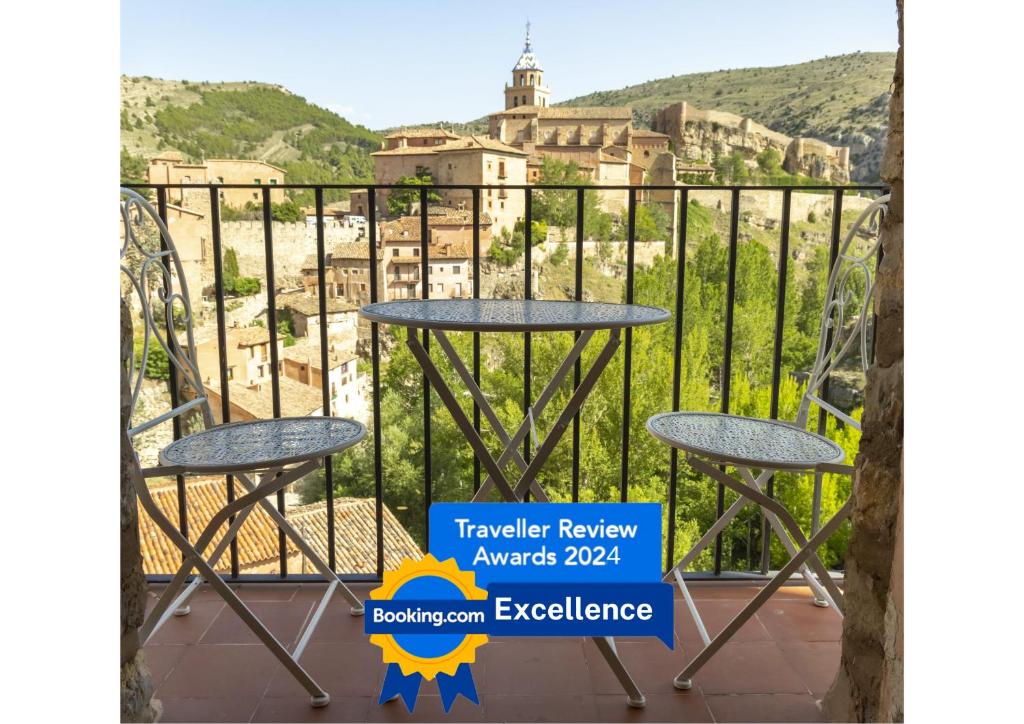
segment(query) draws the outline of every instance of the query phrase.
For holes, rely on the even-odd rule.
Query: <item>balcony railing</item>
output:
[[[524,195],[522,287],[526,298],[534,298],[532,226],[534,198],[540,193],[563,192],[575,196],[575,235],[566,242],[574,248],[572,299],[584,300],[585,193],[590,190],[626,193],[624,286],[621,301],[633,303],[635,294],[638,204],[656,191],[675,199],[675,239],[666,239],[665,254],[676,255],[673,289],[671,396],[664,409],[680,410],[682,387],[687,263],[688,217],[693,203],[708,192],[729,198],[728,233],[723,245],[727,253],[725,307],[718,394],[720,412],[730,412],[737,289],[737,264],[740,241],[741,193],[775,194],[781,196],[777,259],[777,278],[772,342],[769,417],[778,418],[783,374],[782,354],[790,270],[793,194],[811,193],[831,199],[832,226],[828,233],[829,269],[835,262],[843,227],[843,202],[848,195],[874,195],[886,191],[882,185],[818,186],[606,186],[448,185],[419,186],[421,218],[420,277],[429,281],[428,194],[432,192],[470,191],[472,220],[472,298],[480,297],[481,264],[480,241],[481,192],[496,189],[502,197],[512,191]],[[232,418],[226,348],[226,314],[220,191],[225,188],[250,188],[262,194],[263,249],[266,262],[266,303],[271,355],[276,363],[278,338],[271,191],[312,191],[316,216],[315,230],[321,369],[329,369],[324,202],[325,191],[366,189],[368,196],[368,301],[384,301],[378,280],[376,192],[400,186],[367,184],[277,185],[125,184],[155,197],[159,215],[168,222],[168,189],[188,189],[209,195],[221,407],[224,422]],[[349,580],[379,580],[385,568],[384,525],[385,471],[382,458],[381,371],[381,331],[377,322],[370,325],[369,356],[372,394],[370,419],[373,470],[376,534],[375,575],[339,571]],[[634,421],[632,406],[633,335],[629,329],[624,335],[622,392],[617,500],[628,503]],[[665,539],[665,569],[675,562],[680,466],[676,449],[663,449],[667,461],[667,527]],[[712,569],[698,575],[760,577],[768,573],[770,532],[766,520],[759,520],[760,566],[729,572],[723,564],[723,533],[716,538]],[[423,517],[433,502],[431,399],[429,382],[423,379]],[[286,547],[281,537],[277,574],[240,573],[237,538],[230,546],[232,580],[302,580],[306,575],[288,571]],[[324,467],[328,564],[337,570],[334,499],[336,482],[329,457]],[[572,423],[570,487],[572,501],[581,499],[581,412]],[[523,413],[531,403],[531,381],[533,376],[532,341],[529,332],[523,336]],[[481,335],[472,334],[472,373],[478,385],[481,377]],[[187,534],[186,487],[180,477],[177,481],[180,528]],[[279,397],[280,372],[277,363],[271,365],[275,416],[281,416]],[[322,375],[323,410],[329,415],[331,399],[328,376]],[[724,490],[718,486],[715,518],[725,510]],[[481,467],[473,458],[473,490],[481,486]],[[581,362],[575,362],[573,388],[580,384]],[[480,409],[473,405],[473,425],[481,430]],[[430,298],[430,284],[420,284],[422,298]],[[234,498],[234,483],[227,476],[227,497]],[[278,494],[278,508],[285,513],[283,492]],[[524,443],[524,457],[530,459],[529,440]],[[825,414],[819,418],[819,432],[824,432]],[[169,394],[177,395],[172,375]],[[158,581],[167,577],[153,574],[150,579]]]

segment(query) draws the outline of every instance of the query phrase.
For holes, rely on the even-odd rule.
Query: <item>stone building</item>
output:
[[[418,148],[438,146],[453,140],[458,140],[459,136],[442,128],[427,128],[423,129],[401,129],[385,136],[383,150],[390,150],[409,147]]]
[[[489,137],[528,153],[527,176],[531,184],[537,182],[544,157],[576,163],[596,186],[626,185],[640,178],[659,153],[669,151],[669,137],[658,132],[633,130],[632,109],[625,107],[550,107],[550,89],[543,84],[543,69],[532,47],[528,25],[524,48],[512,71],[512,84],[505,84],[505,108],[489,116]],[[599,197],[606,210],[621,211],[627,203],[627,191],[600,191]]]
[[[327,378],[329,387],[330,415],[348,417],[365,420],[367,408],[362,397],[357,372],[358,357],[355,352],[354,336],[351,344],[328,342]],[[321,395],[320,407],[311,414],[322,414],[323,366],[319,341],[300,337],[294,345],[284,348],[281,360],[283,377],[308,386]]]
[[[226,340],[225,353],[227,365],[228,380],[247,386],[256,385],[270,380],[272,373],[269,348],[270,342],[270,331],[263,327],[228,328],[225,332]],[[217,337],[196,343],[197,364],[204,384],[219,382],[220,373]],[[283,337],[279,336],[277,342],[279,360],[283,350]]]
[[[278,294],[276,298],[277,306],[290,314],[295,336],[320,339],[320,317],[316,258],[310,254],[303,266],[306,273],[303,277],[304,292]],[[333,276],[333,268],[328,265],[325,269],[325,287],[327,291],[326,312],[327,333],[329,338],[354,341],[356,335],[358,307],[345,301],[343,296],[332,295]],[[331,282],[327,281],[327,276],[331,276]]]
[[[651,122],[652,128],[669,136],[674,146],[676,155],[685,163],[699,162],[710,163],[716,156],[730,156],[736,151],[745,156],[752,166],[756,155],[767,148],[775,148],[782,156],[784,170],[826,180],[835,183],[846,183],[850,180],[849,147],[835,147],[818,140],[806,138],[793,138],[768,128],[752,120],[729,112],[698,109],[684,101],[669,106],[654,113]]]
[[[179,152],[167,152],[151,159],[147,171],[147,182],[154,184],[261,184],[279,185],[284,183],[285,171],[265,162],[247,159],[208,159],[200,163],[187,163]],[[255,189],[221,189],[220,194],[221,203],[236,208],[242,208],[249,202],[257,204],[262,202],[262,191]],[[168,189],[168,201],[189,206],[190,193],[185,189]],[[282,203],[285,199],[284,189],[271,189],[271,203]]]
[[[439,130],[434,140],[444,138],[447,142],[428,145],[399,145],[372,153],[375,181],[380,184],[395,184],[403,178],[429,174],[435,183],[450,185],[525,185],[527,152],[487,137],[475,136],[450,138],[446,132]],[[511,231],[525,213],[524,193],[487,188],[481,195],[481,210],[490,216],[494,232],[506,228]],[[442,205],[471,210],[471,191],[467,189],[439,190]],[[367,207],[366,192],[352,192],[351,207],[354,213]],[[376,196],[378,213],[387,208],[388,189],[378,189]],[[411,135],[401,141],[409,141],[416,137]]]

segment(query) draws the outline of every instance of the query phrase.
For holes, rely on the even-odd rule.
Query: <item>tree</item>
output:
[[[387,197],[387,207],[390,215],[397,216],[410,213],[412,205],[420,202],[420,192],[418,188],[408,189],[391,189]],[[416,187],[432,185],[434,183],[430,172],[423,172],[415,176],[403,176],[395,183],[402,185]],[[436,190],[431,189],[427,190],[427,204],[441,202],[441,196]]]
[[[520,224],[517,229],[510,233],[505,227],[492,240],[489,252],[489,258],[500,266],[509,267],[516,263],[525,253],[525,238]]]
[[[551,265],[555,267],[559,267],[566,261],[568,254],[568,249],[565,242],[559,242],[555,250],[548,258],[548,260]]]
[[[225,294],[240,296],[248,296],[258,293],[262,286],[257,278],[240,276],[236,252],[233,248],[229,247],[224,251],[223,270],[223,285]]]
[[[759,169],[764,173],[770,175],[781,173],[782,158],[780,152],[773,147],[769,146],[759,153],[756,158]]]
[[[146,171],[148,165],[144,157],[132,155],[126,147],[122,146],[120,153],[120,174],[122,182],[133,183],[145,183]]]
[[[302,210],[296,202],[292,200],[287,201],[279,204],[271,204],[271,211],[273,220],[281,222],[297,222],[305,218]]]

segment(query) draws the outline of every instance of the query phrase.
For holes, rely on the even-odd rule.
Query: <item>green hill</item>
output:
[[[284,167],[289,182],[328,182],[340,183],[371,180],[372,176],[370,153],[380,148],[381,136],[362,126],[353,124],[329,110],[316,106],[278,86],[253,82],[233,83],[195,83],[140,77],[121,76],[121,144],[130,155],[147,159],[162,151],[177,150],[191,160],[230,157],[258,159]]]
[[[838,145],[849,145],[857,179],[876,179],[888,115],[887,107],[896,53],[874,52],[828,57],[799,64],[773,67],[737,69],[666,77],[616,90],[600,91],[570,99],[556,105],[599,106],[632,106],[637,124],[649,127],[651,112],[684,100],[701,109],[727,111],[749,117],[773,129],[791,136],[810,136]]]

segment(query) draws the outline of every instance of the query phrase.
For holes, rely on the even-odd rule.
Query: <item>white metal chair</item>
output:
[[[197,364],[188,291],[183,268],[167,228],[151,205],[140,194],[122,187],[120,207],[123,238],[120,253],[123,297],[129,298],[142,323],[141,364],[129,357],[128,378],[132,393],[128,438],[178,418],[201,430],[182,437],[160,451],[158,466],[144,469],[135,486],[140,503],[159,528],[182,553],[184,561],[139,629],[143,644],[173,615],[188,615],[190,597],[204,580],[210,585],[310,694],[312,706],[325,706],[330,698],[298,662],[333,594],[339,591],[349,602],[353,616],[363,614],[363,604],[267,498],[318,467],[324,457],[351,447],[366,436],[362,423],[337,417],[313,417],[260,420],[216,425]],[[214,569],[250,513],[259,504],[330,584],[292,652],[276,639]],[[144,478],[198,474],[232,474],[244,493],[218,511],[192,544],[154,501]],[[179,400],[172,401],[171,409],[151,419],[136,421],[134,417],[152,340],[156,340],[168,358],[170,372],[179,388]],[[207,552],[218,531],[234,517],[212,552]],[[194,569],[199,574],[186,586],[186,580]]]
[[[705,647],[674,680],[677,689],[691,689],[693,676],[787,579],[799,570],[813,591],[815,605],[834,608],[842,616],[842,594],[815,552],[850,514],[851,502],[848,498],[829,521],[819,528],[822,476],[826,473],[852,474],[854,467],[843,463],[844,452],[837,444],[806,429],[812,405],[859,430],[861,424],[821,397],[821,389],[830,373],[847,354],[858,348],[865,373],[869,362],[867,323],[871,308],[874,279],[872,270],[880,242],[878,230],[890,199],[886,194],[865,207],[843,239],[827,287],[816,358],[796,418],[792,423],[712,413],[678,412],[655,415],[647,421],[647,430],[655,437],[684,452],[690,465],[739,494],[737,499],[672,570]],[[744,507],[752,501],[761,507],[769,524],[789,554],[791,559],[712,641],[681,574]],[[777,500],[762,492],[769,478],[778,471],[814,474],[811,538],[806,538],[791,513]],[[862,296],[854,292],[855,279],[863,282]],[[740,478],[725,473],[725,465],[735,469]]]

